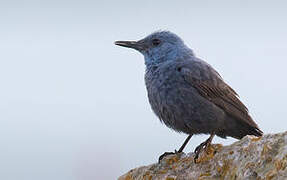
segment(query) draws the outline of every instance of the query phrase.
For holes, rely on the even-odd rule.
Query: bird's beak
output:
[[[140,41],[115,41],[115,45],[121,46],[129,48],[135,49],[139,51],[141,51],[145,50],[145,45]]]

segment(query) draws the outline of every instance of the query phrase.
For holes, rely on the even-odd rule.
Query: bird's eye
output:
[[[157,46],[162,42],[158,39],[153,39],[152,42],[153,46]]]

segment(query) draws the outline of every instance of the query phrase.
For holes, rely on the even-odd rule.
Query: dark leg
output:
[[[179,153],[183,152],[183,150],[191,138],[192,136],[193,135],[189,135],[184,142],[178,151],[176,149],[175,152],[166,152],[159,157],[159,161],[162,160],[165,156]]]
[[[184,142],[180,148],[180,149],[176,152],[181,153],[189,141],[191,139],[192,135],[189,135]]]
[[[203,149],[207,147],[211,144],[212,140],[215,135],[216,134],[212,133],[209,138],[198,146],[196,148],[194,152],[195,154],[194,161],[196,164],[196,160],[198,159],[200,153]]]

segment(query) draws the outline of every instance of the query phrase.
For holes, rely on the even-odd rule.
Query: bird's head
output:
[[[144,38],[140,40],[136,41],[116,41],[115,44],[121,46],[135,49],[144,55],[146,65],[152,64],[156,64],[161,63],[166,61],[175,60],[181,57],[186,56],[193,55],[193,54],[192,50],[187,47],[184,43],[182,39],[175,34],[171,32],[167,31],[160,31],[151,34]]]

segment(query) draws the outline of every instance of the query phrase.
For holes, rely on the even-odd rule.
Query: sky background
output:
[[[172,151],[180,146],[187,135],[175,133],[160,123],[149,106],[144,82],[144,63],[142,55],[135,51],[115,46],[113,42],[117,40],[137,40],[157,30],[170,30],[183,38],[187,45],[193,49],[197,56],[209,62],[239,94],[242,100],[249,108],[251,115],[265,133],[274,133],[287,131],[286,111],[287,103],[287,85],[286,81],[287,49],[287,1],[238,0],[230,1],[226,0],[178,1],[133,1],[85,1],[62,0],[38,1],[8,1],[0,0],[0,179],[11,180],[80,180],[115,179],[132,168],[157,162],[159,155],[166,151]],[[190,152],[209,136],[199,135],[192,138],[185,151]],[[236,140],[215,138],[214,143],[230,144]]]

